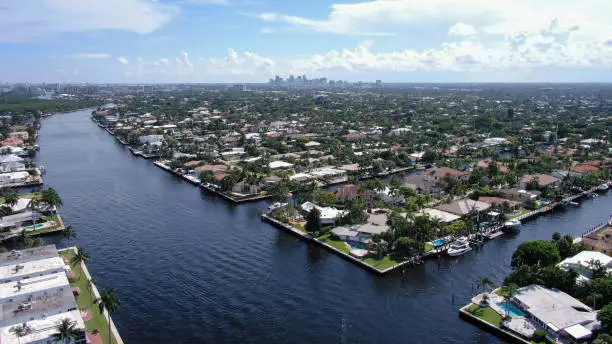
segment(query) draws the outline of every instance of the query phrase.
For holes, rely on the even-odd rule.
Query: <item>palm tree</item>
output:
[[[502,294],[505,298],[505,305],[506,317],[510,316],[509,315],[509,307],[511,298],[518,292],[519,286],[513,283],[511,283],[507,285],[502,287]]]
[[[49,188],[46,190],[42,191],[42,195],[41,200],[47,203],[51,207],[61,207],[63,204],[61,198],[53,188]]]
[[[19,199],[19,196],[13,192],[5,197],[4,204],[11,208],[17,204]]]
[[[80,330],[76,328],[76,322],[72,321],[68,318],[65,318],[60,321],[56,327],[57,332],[52,335],[52,336],[56,341],[60,341],[64,343],[70,343],[74,339],[76,340],[80,334]]]
[[[73,239],[77,237],[76,233],[73,229],[71,225],[67,225],[62,231],[62,234],[65,239],[67,239],[68,243],[68,246],[70,246],[70,239]]]
[[[30,329],[29,328],[26,324],[22,324],[24,325],[16,325],[18,326],[11,327],[9,331],[17,337],[18,341],[19,344],[20,342],[20,338],[27,335],[28,334]]]
[[[481,277],[476,281],[477,291],[482,287],[484,293],[486,286],[493,287],[494,285],[494,283],[487,277]]]
[[[115,290],[114,288],[109,288],[111,289],[101,291],[101,297],[99,301],[99,306],[100,314],[103,314],[106,309],[108,313],[109,338],[109,344],[113,343],[112,342],[111,329],[111,313],[115,312],[118,308],[120,304],[120,300],[118,296],[114,294]]]
[[[83,263],[89,260],[90,258],[88,254],[84,249],[80,248],[78,248],[76,253],[70,260],[70,264],[73,266],[81,265],[81,263]]]

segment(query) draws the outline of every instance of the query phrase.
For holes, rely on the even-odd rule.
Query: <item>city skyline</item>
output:
[[[373,82],[378,79],[389,82],[606,82],[612,78],[612,26],[604,15],[612,10],[612,5],[591,0],[576,3],[569,1],[541,1],[536,4],[524,0],[491,2],[476,0],[461,1],[387,0],[355,1],[340,4],[336,1],[317,1],[313,3],[288,3],[260,0],[131,0],[93,1],[49,0],[45,1],[11,2],[0,7],[0,82],[181,83],[262,83],[275,76],[304,75],[339,80]]]

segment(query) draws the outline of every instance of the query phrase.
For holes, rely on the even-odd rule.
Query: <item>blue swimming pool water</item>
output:
[[[25,227],[25,230],[28,231],[32,231],[40,228],[43,227],[43,224],[36,224],[36,225]]]
[[[433,243],[434,247],[435,247],[441,246],[446,243],[446,239],[436,239],[438,240],[434,240]]]
[[[362,243],[350,241],[349,244],[350,246],[356,249],[366,249],[365,245]]]
[[[508,313],[511,317],[515,317],[524,316],[524,313],[518,308],[512,304],[510,304],[508,309]],[[506,310],[506,302],[500,302],[496,304],[505,312]]]

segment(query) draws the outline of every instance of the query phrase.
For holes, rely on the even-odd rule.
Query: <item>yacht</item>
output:
[[[509,229],[517,230],[520,228],[521,224],[520,220],[509,220],[504,223],[504,227],[508,228]]]
[[[602,184],[598,187],[598,190],[603,191],[607,191],[609,189],[609,185],[606,183]]]
[[[468,239],[465,237],[460,237],[455,241],[447,251],[448,255],[451,256],[459,256],[464,254],[472,250],[469,243]]]

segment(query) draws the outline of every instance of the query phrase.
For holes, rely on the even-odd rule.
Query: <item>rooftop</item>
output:
[[[64,263],[62,259],[58,257],[54,257],[52,258],[44,258],[27,262],[9,265],[0,266],[0,281],[8,279],[16,280],[23,276],[48,272],[64,268]]]
[[[67,312],[50,316],[43,319],[39,319],[27,322],[27,324],[30,329],[27,335],[19,338],[14,334],[10,332],[10,329],[16,325],[7,326],[0,329],[0,342],[3,344],[16,344],[38,342],[44,342],[55,333],[57,332],[56,327],[61,320],[67,318],[76,323],[76,328],[85,329],[85,325],[78,310]]]
[[[538,285],[531,285],[519,289],[518,293],[514,296],[514,300],[518,300],[526,310],[553,330],[558,331],[562,330],[577,324],[585,325],[596,321],[596,312],[578,300],[559,290],[555,289],[548,289]]]
[[[58,257],[57,249],[56,249],[55,245],[46,245],[22,250],[0,253],[0,266],[10,265],[45,258]]]
[[[9,282],[0,284],[0,300],[24,297],[29,294],[63,287],[70,289],[69,283],[65,272],[60,272],[42,276],[35,277],[24,280]]]
[[[22,300],[0,304],[0,326],[11,324],[21,323],[34,317],[35,318],[53,314],[59,312],[64,312],[70,309],[77,308],[74,296],[71,288],[65,288],[63,291],[45,295],[40,295],[33,298],[28,303]]]

